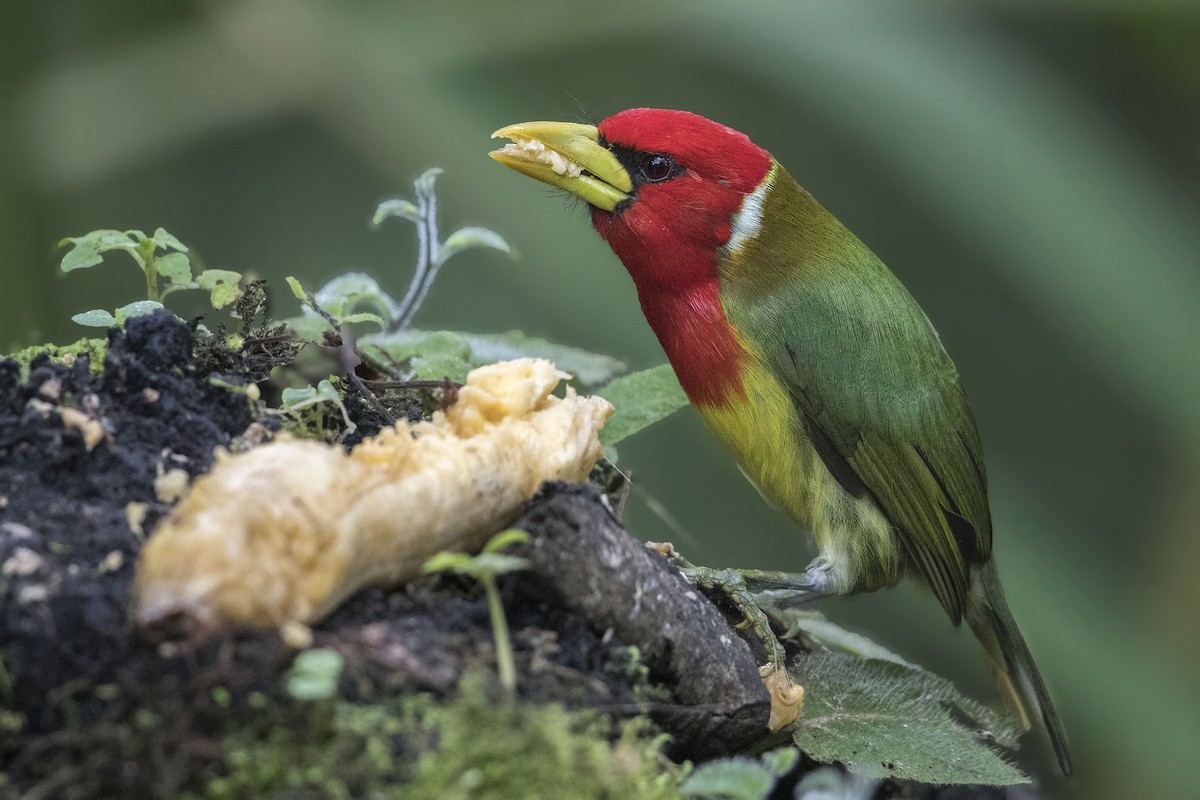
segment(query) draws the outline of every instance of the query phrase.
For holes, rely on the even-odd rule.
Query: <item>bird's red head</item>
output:
[[[730,240],[732,221],[747,195],[755,191],[771,168],[772,156],[740,132],[693,113],[673,110],[636,108],[610,116],[598,125],[600,144],[608,148],[626,170],[633,185],[629,198],[610,211],[592,206],[593,225],[622,260],[642,292],[665,289],[675,292],[698,281],[714,281],[719,248]]]
[[[661,342],[691,400],[700,405],[720,405],[744,394],[741,377],[747,350],[724,315],[717,272],[735,230],[747,236],[748,225],[737,225],[744,202],[765,182],[774,162],[769,154],[743,134],[690,112],[642,108],[617,113],[594,126],[548,122],[523,123],[500,129],[492,136],[513,139],[513,143],[491,153],[493,158],[518,171],[583,198],[592,205],[592,222],[634,279],[644,313]]]

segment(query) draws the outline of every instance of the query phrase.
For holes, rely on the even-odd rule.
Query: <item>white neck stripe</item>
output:
[[[745,196],[739,209],[731,219],[731,235],[725,246],[728,252],[737,253],[742,249],[747,241],[757,236],[761,229],[762,221],[763,203],[767,192],[773,182],[775,169],[774,165],[754,191]]]

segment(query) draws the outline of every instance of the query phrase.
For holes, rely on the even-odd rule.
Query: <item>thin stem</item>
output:
[[[426,224],[417,223],[418,239],[418,255],[415,271],[406,293],[395,316],[390,320],[389,331],[395,331],[404,327],[415,311],[419,303],[420,289],[430,268],[430,254],[431,250]],[[429,201],[418,191],[417,202],[419,216],[424,220],[429,212]]]
[[[516,692],[516,677],[513,653],[507,623],[495,577],[491,573],[480,576],[485,586],[489,612],[495,643],[499,676],[502,686],[510,695]]]
[[[147,283],[147,299],[153,301],[160,301],[160,295],[158,287],[158,276],[155,261],[154,251],[156,246],[152,240],[143,240],[138,246],[142,260]]]

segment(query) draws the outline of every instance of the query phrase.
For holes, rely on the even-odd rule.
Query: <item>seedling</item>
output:
[[[529,562],[525,559],[497,552],[508,545],[528,541],[530,537],[527,532],[517,529],[510,529],[497,534],[486,543],[478,555],[470,556],[464,553],[446,552],[439,553],[428,560],[422,567],[425,572],[452,572],[469,576],[478,580],[484,585],[496,649],[498,670],[501,684],[510,695],[515,693],[516,681],[514,658],[509,632],[496,580],[499,575],[528,568]]]
[[[73,316],[72,320],[84,326],[107,327],[121,324],[125,319],[149,313],[163,307],[162,300],[171,293],[185,289],[202,289],[208,291],[213,308],[220,309],[232,302],[239,294],[240,272],[208,268],[193,276],[188,247],[160,226],[151,237],[139,230],[96,230],[79,237],[67,237],[60,242],[60,246],[72,245],[62,259],[59,267],[66,273],[103,264],[105,252],[126,251],[133,259],[145,275],[147,298],[121,307],[114,313],[101,309],[95,309]]]

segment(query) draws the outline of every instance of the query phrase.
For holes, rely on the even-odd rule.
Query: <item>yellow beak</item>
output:
[[[611,212],[620,204],[629,199],[633,186],[629,175],[625,168],[609,150],[599,144],[598,128],[590,125],[553,122],[529,122],[508,126],[495,131],[491,136],[512,139],[513,143],[489,153],[491,158],[523,174],[576,195],[600,209]]]

